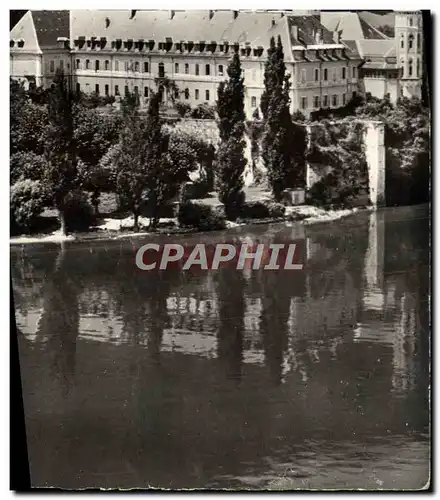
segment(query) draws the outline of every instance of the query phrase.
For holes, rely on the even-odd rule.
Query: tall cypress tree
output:
[[[229,79],[219,85],[217,106],[219,135],[221,140],[217,153],[217,186],[220,200],[225,206],[226,216],[233,221],[237,216],[244,199],[243,186],[243,174],[247,161],[244,156],[245,141],[244,136],[245,131],[244,94],[244,83],[239,56],[236,51],[233,56],[227,70]]]
[[[45,153],[46,164],[43,178],[48,195],[52,202],[59,212],[61,231],[65,235],[67,231],[65,216],[65,201],[68,194],[77,187],[77,167],[72,106],[73,102],[72,95],[68,88],[63,72],[59,71],[55,76],[53,86],[48,95],[48,123],[46,136]]]
[[[283,49],[280,36],[279,37],[276,45],[275,38],[271,38],[265,69],[264,81],[265,89],[261,98],[261,108],[264,120],[264,133],[262,145],[262,157],[268,172],[268,179],[274,198],[278,201],[280,200],[284,189],[304,184],[304,174],[306,139],[305,128],[293,123],[290,113],[289,106],[290,75],[286,74]]]

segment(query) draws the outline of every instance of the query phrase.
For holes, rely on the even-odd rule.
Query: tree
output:
[[[46,135],[44,153],[46,164],[43,176],[43,181],[51,202],[58,209],[62,234],[66,236],[67,230],[64,209],[65,199],[69,192],[76,188],[77,184],[76,151],[74,137],[73,111],[72,107],[73,101],[62,71],[58,71],[55,76],[53,86],[48,96],[48,124],[46,128]]]
[[[136,102],[129,98],[123,105],[123,130],[120,137],[119,147],[114,149],[116,174],[116,186],[118,194],[124,198],[134,217],[134,230],[139,230],[139,216],[144,205],[148,207],[150,214],[150,226],[154,229],[159,221],[160,209],[177,193],[180,186],[188,177],[188,171],[196,167],[196,153],[183,141],[173,138],[162,130],[162,121],[159,116],[160,94],[156,92],[150,97],[146,120],[140,118]]]
[[[272,36],[265,66],[264,84],[265,88],[261,98],[261,108],[264,120],[264,134],[262,144],[262,158],[267,169],[269,183],[275,200],[280,201],[284,189],[298,185],[304,185],[304,179],[306,140],[306,132],[303,126],[293,123],[289,109],[290,100],[289,95],[290,83],[289,76],[286,72],[283,49],[280,36],[276,44]]]
[[[218,88],[218,96],[217,107],[220,142],[217,154],[217,185],[220,201],[224,204],[227,217],[232,220],[236,218],[244,200],[243,185],[243,174],[247,161],[244,156],[245,143],[244,138],[245,127],[244,98],[244,83],[239,56],[236,51],[233,56],[227,70],[229,78],[226,82],[221,82]]]
[[[114,183],[109,171],[101,162],[102,159],[114,143],[118,140],[120,129],[120,120],[119,116],[112,114],[104,114],[92,109],[87,109],[80,105],[75,112],[75,137],[78,160],[78,167],[79,179],[82,187],[86,190],[92,192],[92,204],[97,214],[98,210],[99,200],[102,191],[109,191],[115,188]]]

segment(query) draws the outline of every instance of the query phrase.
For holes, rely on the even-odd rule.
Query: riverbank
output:
[[[73,241],[129,238],[147,236],[153,234],[164,233],[169,235],[173,234],[198,233],[206,233],[193,228],[183,228],[179,226],[176,218],[164,218],[160,219],[158,228],[154,231],[148,231],[149,217],[139,217],[139,226],[146,229],[137,232],[133,232],[134,220],[132,215],[124,218],[109,217],[103,218],[101,222],[85,233],[77,233],[63,236],[59,230],[49,234],[19,235],[10,238],[10,245],[19,245],[41,243],[61,243],[67,241]],[[302,223],[306,225],[335,221],[358,212],[359,208],[335,210],[328,210],[308,205],[286,207],[285,217],[279,218],[251,219],[240,219],[236,222],[226,221],[226,229],[243,226],[247,226],[276,223],[284,223],[288,225],[296,223]],[[372,209],[367,206],[367,210]]]

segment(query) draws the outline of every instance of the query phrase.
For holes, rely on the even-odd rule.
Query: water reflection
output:
[[[28,248],[12,252],[14,291],[17,290],[17,321],[28,341],[21,349],[25,406],[35,458],[44,449],[57,451],[60,439],[70,440],[69,449],[53,458],[39,464],[34,459],[33,482],[72,485],[191,487],[267,486],[281,470],[299,467],[308,486],[331,486],[327,475],[331,472],[335,484],[375,487],[391,482],[386,479],[359,475],[367,448],[371,453],[369,460],[383,460],[386,470],[398,471],[397,446],[419,450],[409,461],[420,478],[428,468],[427,454],[429,362],[427,215],[417,210],[401,214],[398,210],[363,214],[330,226],[305,226],[237,229],[236,239],[251,238],[260,242],[297,242],[305,265],[302,272],[221,269],[217,272],[184,272],[177,269],[144,273],[134,267],[134,243],[120,242],[70,245],[56,253]],[[41,434],[41,429],[56,416],[57,399],[52,391],[54,370],[62,385],[64,399],[76,388],[76,398],[66,412],[77,420],[64,421],[62,434]],[[343,449],[359,450],[348,473]],[[223,235],[206,237],[211,242],[224,242]],[[385,441],[391,452],[380,448]]]

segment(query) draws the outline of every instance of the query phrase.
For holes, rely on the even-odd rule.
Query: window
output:
[[[107,83],[105,86],[105,96],[108,96],[109,94],[109,86]]]
[[[337,80],[337,75],[336,68],[333,68],[332,73],[332,78],[334,82]]]
[[[333,95],[332,98],[332,105],[333,107],[337,107],[338,105],[338,97],[337,95]]]
[[[140,64],[139,62],[135,62],[134,69],[135,72],[139,72],[140,70]]]
[[[413,18],[410,17],[409,20],[409,26],[411,26],[412,28],[413,24]]]
[[[144,87],[144,97],[148,98],[149,96],[149,87]]]
[[[97,94],[101,93],[100,92],[99,84],[96,84],[95,87],[95,93]]]
[[[400,46],[403,50],[404,46],[404,42],[405,42],[404,38],[404,34],[402,33],[401,35]]]
[[[218,68],[218,74],[219,76],[223,76],[224,72],[223,74],[224,69],[223,71],[223,65],[219,65]]]
[[[90,60],[87,59],[85,62],[85,67],[86,69],[90,69]]]
[[[306,71],[307,70],[303,69],[301,71],[301,83],[305,83],[306,81]]]
[[[408,64],[408,75],[411,76],[412,76],[413,72],[413,61],[410,57]]]
[[[81,92],[81,87],[79,83],[76,83],[76,92],[79,93]]]
[[[420,75],[420,59],[417,59],[416,68],[416,76],[419,77]]]
[[[252,96],[251,99],[251,106],[252,108],[256,108],[257,106],[257,100],[255,96]]]
[[[346,104],[346,95],[344,92],[342,95],[342,103],[344,107]]]
[[[314,73],[315,77],[315,81],[319,81],[319,69],[315,69]]]
[[[307,108],[307,98],[305,97],[301,97],[301,109],[303,109],[303,110]]]
[[[115,61],[115,71],[119,71],[119,62],[117,61]]]
[[[187,100],[188,100],[190,96],[189,90],[187,87],[184,92],[185,98]]]
[[[105,62],[105,66],[104,66],[106,71],[108,71],[110,68],[110,63],[107,59]]]
[[[199,64],[196,64],[195,67],[195,74],[198,75],[199,75]]]
[[[117,96],[121,95],[119,93],[119,86],[117,85],[115,85],[114,91],[116,96]]]
[[[96,60],[95,63],[95,71],[99,71],[100,65],[99,60]]]
[[[179,90],[177,87],[174,90],[174,98],[176,99],[180,99],[180,95]]]
[[[324,70],[324,81],[327,81],[328,79],[328,70],[326,67]]]
[[[174,73],[175,71],[175,73],[179,73],[179,64],[177,63],[175,63]]]
[[[342,80],[345,80],[346,78],[346,67],[342,67]]]
[[[164,63],[160,62],[162,63],[159,63],[158,67],[159,73],[159,78],[163,78],[165,75]]]
[[[125,71],[128,72],[129,70],[129,62],[127,61],[125,61],[124,66]]]
[[[185,74],[189,74],[189,65],[187,62],[185,65]]]
[[[414,38],[412,34],[410,34],[408,38],[408,49],[412,49],[413,48],[413,44]]]
[[[324,95],[323,98],[323,106],[324,108],[328,107],[328,95]]]
[[[357,95],[357,93],[358,92],[354,91],[352,93],[352,98],[353,100],[356,99]]]
[[[199,98],[199,89],[196,89],[195,92],[195,100],[198,100]]]
[[[356,67],[353,67],[352,70],[352,78],[356,78]]]
[[[134,92],[137,96],[139,94],[139,90],[138,86],[134,86]]]
[[[128,96],[129,94],[129,87],[127,86],[125,86],[124,90],[125,96]]]
[[[208,76],[210,75],[210,66],[208,63],[205,67],[205,75]]]
[[[76,67],[76,69],[80,69],[80,59],[76,59],[75,69]]]
[[[211,91],[207,90],[205,92],[205,100],[208,101],[210,100],[210,92]]]
[[[419,32],[417,35],[417,50],[420,51],[421,49],[421,37]]]
[[[320,106],[319,100],[319,96],[314,96],[314,108],[319,108]]]
[[[144,73],[149,73],[149,64],[148,62],[144,62]]]
[[[60,70],[63,71],[64,69],[64,60],[60,60]]]
[[[55,64],[55,63],[52,59],[50,62],[50,72],[54,72]]]

